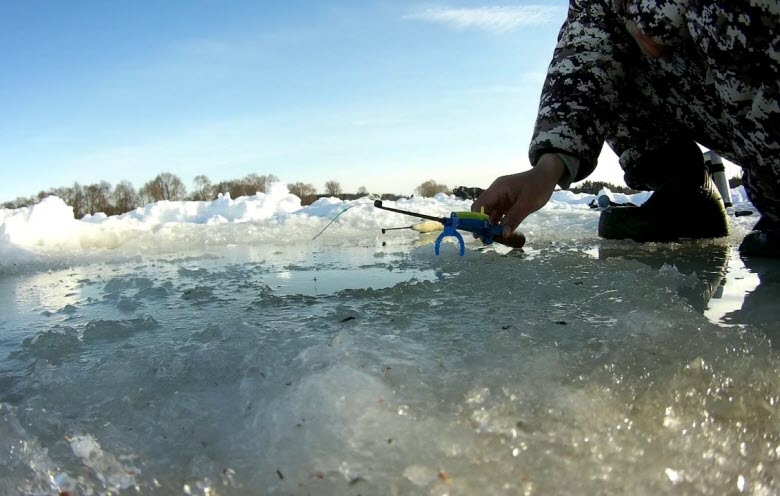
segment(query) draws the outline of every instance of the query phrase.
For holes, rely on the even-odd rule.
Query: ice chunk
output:
[[[94,320],[87,323],[83,331],[83,342],[90,342],[108,340],[119,340],[127,338],[138,332],[148,331],[157,328],[159,324],[154,318],[147,316],[147,317],[125,320]]]
[[[103,450],[101,446],[93,436],[87,434],[75,436],[69,439],[69,443],[74,455],[81,459],[84,465],[92,469],[96,477],[111,491],[117,491],[129,488],[135,485],[135,478],[140,472],[137,468],[125,466],[118,461],[114,455]]]
[[[40,445],[39,441],[24,428],[17,415],[17,410],[13,407],[0,403],[0,494],[49,494],[72,490],[73,486],[68,476],[59,470],[56,463],[52,461],[46,449]]]

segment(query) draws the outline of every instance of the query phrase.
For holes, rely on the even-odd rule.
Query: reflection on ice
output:
[[[696,311],[703,312],[713,305],[717,306],[717,300],[723,293],[723,284],[732,256],[731,247],[720,239],[667,244],[649,244],[623,243],[616,246],[608,243],[592,251],[600,258],[605,259],[618,257],[637,261],[662,272],[668,272],[672,275],[678,274],[686,277],[681,279],[679,293]]]
[[[744,301],[740,308],[736,308],[725,314],[723,321],[730,324],[737,324],[762,329],[771,338],[774,346],[780,345],[780,326],[778,322],[776,309],[780,290],[780,261],[769,259],[743,259],[745,271],[735,271],[735,287],[745,289]]]
[[[660,271],[670,271],[671,275],[679,274],[678,294],[697,311],[703,313],[710,321],[724,325],[750,325],[754,327],[762,327],[774,337],[780,337],[777,333],[771,332],[777,327],[774,303],[780,291],[780,262],[769,259],[742,259],[735,248],[721,241],[712,241],[691,241],[681,244],[643,245],[625,243],[618,246],[606,244],[583,251],[594,257],[602,259],[619,258],[636,261]]]
[[[760,283],[758,275],[747,269],[743,261],[737,254],[735,249],[729,261],[728,268],[720,285],[714,292],[705,314],[710,320],[727,324],[737,323],[729,316],[745,307],[747,295],[755,291]],[[765,308],[766,311],[772,308]]]

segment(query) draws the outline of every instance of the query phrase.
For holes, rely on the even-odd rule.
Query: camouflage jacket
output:
[[[555,152],[575,158],[567,161],[572,181],[582,180],[593,171],[605,139],[615,149],[625,170],[640,160],[642,151],[659,145],[670,136],[684,134],[746,168],[769,167],[774,178],[780,177],[780,24],[780,2],[773,0],[571,0],[567,19],[562,27],[543,89],[536,125],[529,152],[531,163],[535,164],[543,153]],[[645,55],[628,32],[633,29],[670,49],[671,57],[654,59]]]

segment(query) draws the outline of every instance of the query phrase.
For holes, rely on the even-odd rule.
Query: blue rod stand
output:
[[[458,240],[460,256],[464,256],[465,252],[465,244],[461,234],[457,230],[459,220],[455,212],[452,212],[450,218],[450,222],[444,225],[444,229],[435,242],[435,255],[438,256],[440,252],[440,247],[442,240],[446,237],[450,236],[454,237]]]

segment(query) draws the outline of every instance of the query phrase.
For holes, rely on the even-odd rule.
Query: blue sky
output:
[[[114,1],[0,1],[0,109],[0,202],[55,186],[128,179],[138,187],[161,171],[174,172],[190,187],[194,175],[205,174],[215,181],[271,172],[286,182],[306,181],[322,190],[325,180],[339,180],[348,192],[365,185],[372,192],[409,193],[426,178],[455,185],[488,186],[496,176],[528,169],[527,151],[544,76],[568,2],[564,1],[500,4],[458,1],[425,3],[397,0],[327,1]],[[622,182],[614,156],[605,158],[594,178]]]

